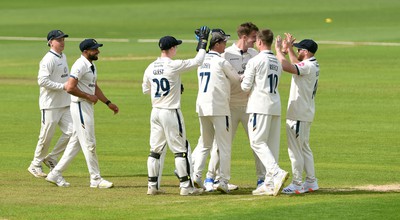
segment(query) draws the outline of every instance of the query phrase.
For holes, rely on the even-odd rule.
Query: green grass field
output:
[[[20,0],[0,2],[0,91],[1,97],[0,126],[0,219],[212,219],[398,219],[400,199],[400,136],[398,132],[400,128],[399,46],[400,38],[400,2],[392,0],[280,1],[251,0],[245,2],[237,0],[223,1],[136,0],[110,1],[65,1],[61,2]],[[158,196],[147,196],[147,162],[149,136],[150,98],[142,94],[141,83],[144,70],[160,53],[156,43],[139,43],[138,39],[157,39],[165,35],[173,35],[180,39],[194,39],[193,30],[203,25],[223,29],[232,36],[231,44],[237,39],[235,32],[237,25],[250,20],[262,28],[271,28],[277,36],[290,31],[297,39],[312,38],[318,42],[334,41],[357,42],[353,45],[320,43],[316,56],[322,66],[316,102],[317,110],[311,133],[311,147],[314,153],[317,174],[321,191],[300,196],[256,197],[251,195],[256,180],[253,156],[243,130],[239,128],[232,149],[232,183],[240,185],[240,189],[227,195],[214,193],[193,197],[179,197],[178,181],[173,174],[174,167],[172,152],[167,153],[162,186],[166,194]],[[26,170],[33,156],[40,127],[40,113],[38,107],[39,90],[37,80],[38,63],[48,49],[44,38],[51,29],[60,29],[70,35],[65,48],[70,67],[80,54],[78,43],[85,38],[104,39],[97,65],[99,73],[99,84],[106,95],[120,107],[120,113],[114,116],[103,104],[96,105],[96,129],[98,157],[103,177],[115,183],[114,189],[102,190],[89,188],[89,176],[83,155],[79,154],[63,176],[72,184],[70,188],[59,188],[32,176]],[[194,148],[199,135],[199,125],[195,107],[197,88],[196,71],[183,75],[185,92],[182,98],[182,107],[188,138]],[[285,73],[279,86],[282,103],[282,122],[280,166],[290,171],[284,125],[285,112],[290,84],[290,75]],[[184,43],[179,49],[177,58],[189,58],[195,55],[195,43]],[[43,41],[27,40],[5,40],[5,37],[24,37],[43,38]],[[365,45],[359,42],[398,43],[393,46]],[[127,39],[129,42],[108,42],[106,39]],[[389,190],[375,190],[371,185]],[[325,18],[331,18],[334,22],[326,23]]]

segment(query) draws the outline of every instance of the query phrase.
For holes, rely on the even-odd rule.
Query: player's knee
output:
[[[154,182],[152,183],[156,182],[154,183],[158,182],[158,176],[156,176],[152,177],[148,176],[148,182]]]
[[[183,158],[187,158],[187,153],[186,152],[183,152],[179,153],[175,153],[175,158],[182,157]]]
[[[155,158],[156,159],[160,159],[161,155],[161,154],[153,152],[150,152],[149,157]]]

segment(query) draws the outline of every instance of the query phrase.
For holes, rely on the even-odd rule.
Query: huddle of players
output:
[[[298,43],[294,43],[295,39],[292,35],[287,33],[284,41],[279,35],[276,39],[275,48],[277,55],[272,52],[273,32],[268,29],[259,30],[253,23],[249,22],[240,25],[237,30],[239,40],[227,49],[226,44],[230,36],[220,29],[210,30],[206,25],[195,31],[199,42],[196,48],[198,52],[195,58],[186,60],[173,60],[181,41],[167,35],[159,40],[161,56],[147,67],[143,79],[143,93],[151,95],[153,109],[151,114],[150,153],[148,160],[148,195],[155,195],[163,192],[160,188],[164,159],[167,145],[175,155],[176,174],[180,182],[180,195],[195,195],[216,190],[225,193],[239,188],[230,183],[231,144],[239,124],[242,124],[248,136],[255,159],[257,179],[257,187],[251,194],[278,196],[281,192],[289,194],[309,192],[318,190],[317,180],[315,176],[313,156],[309,144],[309,133],[315,110],[314,103],[319,73],[319,66],[314,56],[318,45],[312,40],[306,39]],[[198,85],[199,85],[196,108],[199,118],[201,134],[193,154],[187,140],[183,116],[180,110],[180,101],[182,86],[180,75],[197,67]],[[281,169],[278,164],[280,139],[281,104],[278,89],[279,82],[282,70],[293,74],[290,93],[286,126],[287,130],[289,156],[292,161],[293,182],[283,189],[285,182],[289,178],[289,173]],[[202,173],[209,153],[212,152],[205,180],[202,180]],[[293,46],[298,47],[298,54],[294,53]],[[304,170],[307,174],[304,182],[302,177]],[[290,62],[284,57],[288,53]],[[258,51],[253,48],[255,43]],[[210,51],[206,52],[207,44]]]

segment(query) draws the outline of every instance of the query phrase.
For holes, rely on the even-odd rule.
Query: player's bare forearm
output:
[[[84,92],[80,90],[77,86],[78,80],[72,77],[70,77],[67,84],[66,84],[65,88],[67,92],[68,93],[75,96],[85,99],[95,104],[97,103],[98,99],[96,95],[92,95]]]
[[[110,101],[104,94],[101,89],[96,82],[95,93],[95,94],[99,99],[101,101],[107,105],[109,109],[111,109],[116,115],[119,111],[119,110],[118,106]]]

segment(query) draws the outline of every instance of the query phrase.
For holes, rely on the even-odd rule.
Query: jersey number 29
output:
[[[157,87],[155,94],[155,97],[167,96],[169,94],[170,90],[170,85],[169,81],[165,78],[161,78],[160,80],[155,78],[155,79],[151,80],[156,83]],[[162,91],[162,95],[161,93]]]

